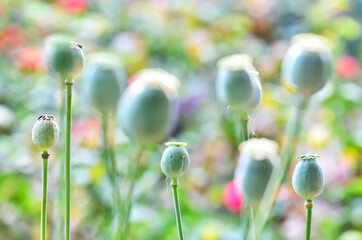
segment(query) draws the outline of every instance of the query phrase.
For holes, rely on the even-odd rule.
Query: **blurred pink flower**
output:
[[[360,70],[360,68],[359,63],[357,59],[351,56],[343,56],[338,59],[337,58],[336,66],[336,70],[337,74],[343,78],[351,80],[351,79],[355,79],[358,77]]]
[[[87,148],[93,149],[98,147],[98,141],[100,134],[100,124],[98,119],[96,118],[81,118],[83,119],[78,119],[74,120],[72,130],[72,132],[74,135],[75,140],[82,146],[86,147]]]
[[[42,50],[37,47],[27,47],[23,48],[15,54],[14,61],[15,61],[15,65],[22,70],[37,70],[41,68],[42,66]]]
[[[80,13],[85,11],[88,9],[88,5],[87,0],[58,0],[58,2],[63,8],[64,9],[69,12],[74,13]]]
[[[242,197],[239,191],[237,191],[235,180],[228,182],[224,189],[223,194],[223,203],[226,208],[231,212],[235,213],[239,213],[241,209],[243,201],[242,202]]]

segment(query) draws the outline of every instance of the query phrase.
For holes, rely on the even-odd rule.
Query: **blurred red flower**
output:
[[[58,2],[62,7],[64,9],[69,12],[74,13],[81,13],[87,10],[88,9],[88,5],[87,0],[58,0]]]
[[[351,56],[343,56],[338,59],[337,58],[336,67],[336,71],[339,76],[346,79],[355,79],[358,77],[360,70],[360,68],[359,63],[357,59]]]
[[[5,26],[4,28],[0,30],[0,51],[7,51],[12,50],[17,47],[21,45],[23,41],[22,31],[20,27],[16,25],[12,24]]]
[[[26,47],[24,48],[23,48],[15,54],[15,62],[16,66],[22,70],[37,70],[41,68],[42,66],[42,50],[37,47]]]
[[[239,213],[241,209],[243,201],[242,202],[242,197],[239,190],[238,192],[237,189],[235,181],[230,181],[225,187],[223,193],[223,203],[226,208],[231,212],[235,213]]]

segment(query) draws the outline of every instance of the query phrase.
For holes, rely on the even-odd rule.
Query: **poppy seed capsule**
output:
[[[51,148],[56,142],[58,138],[59,132],[58,126],[55,120],[56,120],[54,116],[50,115],[43,115],[39,117],[38,116],[37,120],[34,125],[32,131],[32,138],[33,142],[39,149],[43,150],[47,150]]]
[[[241,183],[242,191],[243,195],[248,203],[257,206],[261,201],[265,191],[272,173],[275,168],[279,166],[280,161],[278,155],[278,146],[276,142],[264,138],[258,139],[254,138],[242,143],[240,146],[241,153],[240,157],[241,165]]]
[[[329,48],[328,40],[320,36],[312,34],[302,34],[295,36],[292,40],[292,44],[285,55],[282,66],[282,73],[284,80],[288,81],[289,84],[297,89],[301,93],[307,96],[309,96],[322,89],[325,85],[332,72],[333,58],[332,54]]]
[[[256,107],[260,104],[262,96],[262,91],[259,76],[258,78],[259,73],[254,68],[251,57],[245,54],[235,54],[222,58],[218,64],[219,69],[216,84],[216,90],[217,96],[222,103],[238,111],[248,112]]]
[[[72,79],[82,71],[84,63],[84,57],[82,49],[82,45],[78,43],[70,41],[68,38],[56,36],[49,39],[47,48],[46,52],[47,64],[52,71],[56,72],[64,78],[68,78]]]
[[[116,64],[104,63],[97,62],[90,65],[85,74],[85,79],[89,88],[89,97],[91,102],[96,109],[102,113],[113,112],[115,111],[121,95],[125,89],[126,85],[126,75],[122,68]]]
[[[145,146],[157,143],[165,139],[170,130],[171,122],[171,104],[164,91],[159,86],[151,84],[146,84],[142,82],[135,82],[127,88],[123,95],[118,113],[118,118],[124,131],[132,141],[142,146]]]
[[[182,176],[188,171],[190,164],[190,157],[187,151],[184,146],[188,145],[186,143],[178,142],[168,142],[164,144],[168,146],[164,151],[161,160],[161,169],[162,171],[167,177],[172,178],[178,178]]]
[[[294,189],[297,194],[306,200],[312,200],[321,194],[324,188],[325,182],[324,174],[322,169],[320,165],[315,159],[320,156],[309,154],[297,157],[301,159],[296,166],[293,174],[292,183]]]

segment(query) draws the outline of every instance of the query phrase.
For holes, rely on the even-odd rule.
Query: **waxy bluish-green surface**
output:
[[[262,91],[260,81],[257,73],[251,63],[251,58],[243,54],[238,55],[231,55],[221,60],[217,77],[216,86],[216,90],[217,96],[221,102],[233,109],[245,112],[250,111],[260,104],[262,96]]]
[[[159,87],[151,85],[136,84],[136,83],[128,87],[122,98],[118,114],[118,118],[124,131],[132,141],[140,145],[144,146],[157,143],[165,139],[170,129],[171,123],[171,105],[169,100],[163,90]]]
[[[302,197],[306,200],[312,200],[321,194],[324,188],[325,182],[323,171],[319,163],[315,159],[311,158],[306,158],[308,159],[303,159],[298,162],[294,171],[292,181],[293,187],[295,191],[298,195]]]
[[[39,149],[43,150],[47,150],[51,148],[56,142],[58,138],[59,132],[58,126],[53,116],[45,115],[39,117],[37,121],[35,123],[32,130],[32,138],[33,142]]]
[[[190,157],[186,149],[182,146],[168,146],[163,153],[161,160],[161,169],[162,171],[167,177],[172,178],[176,178],[180,177],[186,173],[189,168],[190,164]]]
[[[81,45],[71,41],[59,38],[55,40],[49,42],[48,58],[47,60],[50,68],[59,74],[64,78],[68,78],[72,79],[82,71],[84,62],[84,57]]]
[[[262,198],[264,193],[273,170],[273,165],[269,159],[259,160],[254,160],[251,155],[246,154],[242,154],[242,168],[243,166],[242,175],[242,189],[243,195],[246,199],[248,203],[253,204],[259,204]]]
[[[89,97],[91,102],[95,108],[101,112],[111,112],[115,111],[120,98],[122,93],[126,87],[127,81],[126,76],[124,72],[121,68],[114,65],[106,64],[101,64],[93,63],[86,72],[85,76],[89,89]]]

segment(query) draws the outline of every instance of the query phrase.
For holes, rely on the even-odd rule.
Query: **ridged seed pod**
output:
[[[285,55],[282,66],[282,75],[284,80],[288,81],[289,84],[297,89],[297,91],[307,96],[309,96],[322,89],[332,74],[333,64],[333,57],[329,47],[329,41],[323,37],[313,34],[301,34],[295,36],[292,40],[292,44]]]
[[[241,182],[242,192],[245,199],[248,203],[257,206],[261,201],[270,178],[275,168],[279,166],[280,162],[278,155],[278,146],[276,142],[263,138],[260,139],[254,138],[240,144],[240,149],[241,153],[239,161],[242,163],[239,164],[241,175]]]
[[[262,96],[262,91],[258,72],[254,68],[251,57],[245,54],[235,54],[222,58],[218,64],[219,69],[216,84],[216,91],[218,99],[227,106],[238,111],[247,112],[252,110],[260,104]]]
[[[188,170],[190,165],[190,157],[185,147],[187,145],[186,143],[178,142],[168,142],[164,144],[168,146],[164,151],[161,160],[161,169],[162,171],[167,177],[172,178],[178,178],[185,174]]]
[[[38,116],[37,120],[34,125],[32,131],[32,138],[33,142],[39,149],[44,150],[49,150],[57,141],[59,134],[59,129],[54,116],[50,115],[43,115],[39,117]]]
[[[312,200],[321,194],[324,188],[325,182],[324,174],[322,169],[320,165],[316,160],[318,156],[310,154],[306,154],[308,155],[299,156],[300,160],[296,166],[293,175],[292,181],[293,187],[296,193],[300,196],[306,200]]]

